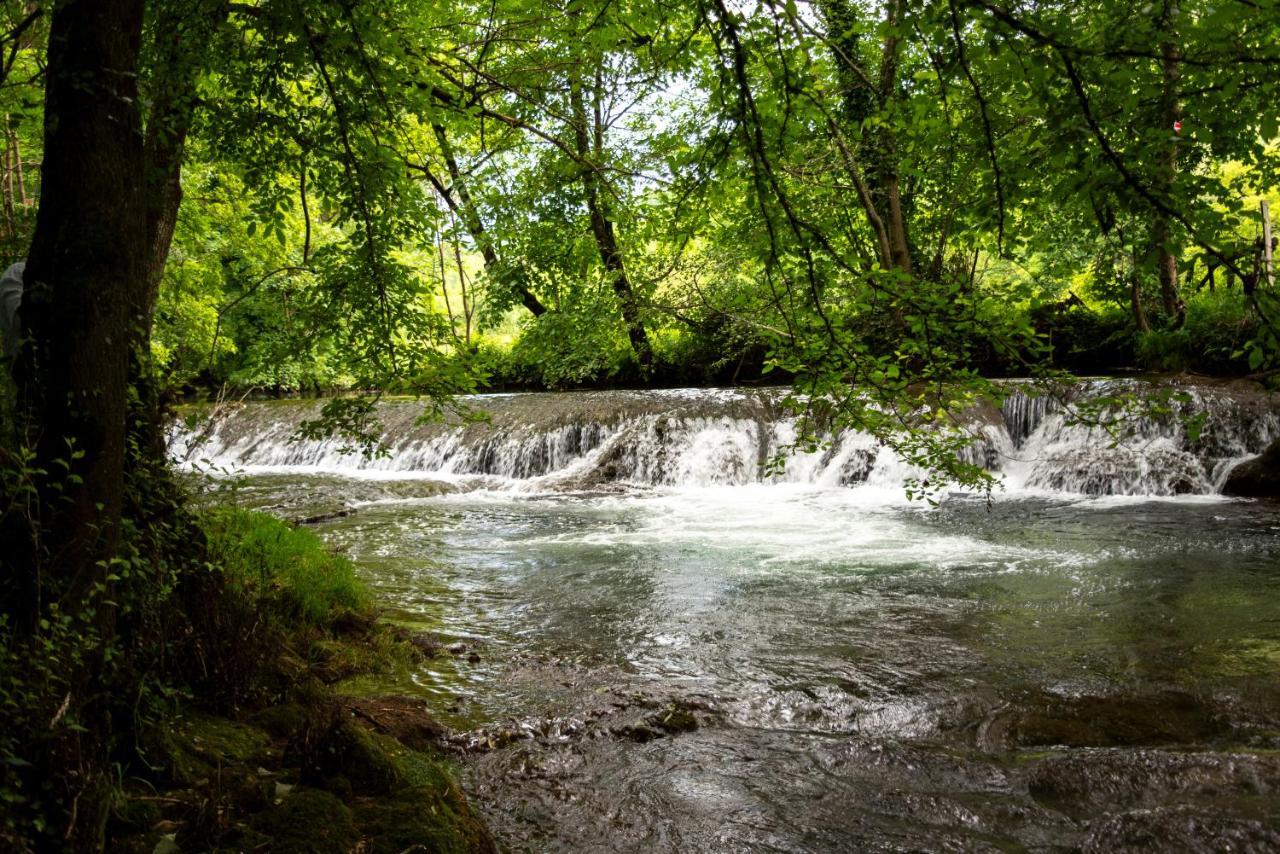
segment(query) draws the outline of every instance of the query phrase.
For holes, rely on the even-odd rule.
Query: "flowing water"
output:
[[[392,689],[424,696],[455,731],[465,785],[502,842],[514,850],[718,851],[1001,850],[1280,850],[1280,506],[1216,495],[1229,467],[1280,434],[1274,402],[1248,390],[1192,387],[1172,414],[1138,421],[1116,438],[1074,423],[1060,402],[1020,393],[974,417],[972,454],[1005,482],[994,503],[950,494],[935,508],[905,501],[900,483],[911,471],[865,435],[847,435],[814,454],[794,454],[781,475],[766,465],[794,436],[795,426],[770,393],[610,392],[484,398],[489,424],[416,424],[416,408],[398,402],[382,408],[391,455],[370,462],[338,454],[338,442],[287,442],[313,403],[254,403],[174,438],[175,452],[246,472],[236,499],[292,518],[354,510],[317,528],[350,554],[397,622],[439,633],[454,651],[399,677]]]

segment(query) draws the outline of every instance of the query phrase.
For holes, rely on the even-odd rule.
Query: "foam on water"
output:
[[[655,392],[535,394],[475,398],[472,403],[492,416],[488,423],[418,423],[412,402],[383,403],[385,454],[368,458],[350,452],[349,443],[338,437],[294,441],[299,423],[314,415],[315,404],[250,404],[219,415],[199,429],[175,429],[171,445],[177,459],[248,473],[331,473],[375,479],[422,477],[449,481],[459,486],[540,493],[664,487],[696,488],[726,486],[805,484],[827,488],[852,487],[877,493],[901,491],[906,480],[923,474],[867,434],[847,430],[816,450],[797,449],[797,420],[777,403],[778,395],[730,390],[684,389]],[[1131,382],[1092,381],[1053,395],[1019,385],[989,414],[974,414],[965,459],[994,473],[1006,494],[1049,494],[1170,496],[1214,494],[1235,464],[1259,452],[1280,433],[1280,418],[1272,401],[1257,391],[1179,386],[1176,399],[1155,414],[1115,419],[1108,430],[1081,417],[1075,403],[1119,392],[1146,394],[1158,389]]]

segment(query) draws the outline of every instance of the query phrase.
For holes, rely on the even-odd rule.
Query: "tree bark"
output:
[[[460,217],[468,232],[480,250],[486,267],[492,277],[503,277],[503,268],[492,239],[485,227],[477,207],[459,167],[445,127],[434,123],[433,129],[450,177],[450,186],[442,189],[441,195],[452,211]],[[516,289],[523,305],[537,318],[546,312],[546,306],[521,282],[516,282]]]
[[[125,412],[129,350],[134,339],[132,310],[144,277],[146,239],[142,134],[138,106],[137,71],[143,0],[71,0],[54,11],[49,40],[45,112],[45,147],[41,198],[25,276],[26,288],[20,315],[28,340],[14,365],[20,411],[29,435],[37,438],[37,465],[47,470],[41,512],[52,564],[76,576],[68,590],[80,596],[103,574],[97,562],[111,555],[117,542],[123,478]]]
[[[857,31],[857,14],[847,0],[822,0],[820,7],[825,20],[828,41],[837,69],[842,109],[846,121],[855,129],[878,109],[882,110],[896,97],[901,39],[895,30],[901,23],[904,12],[903,0],[887,0],[884,23],[887,29],[881,47],[881,64],[875,81],[861,63]],[[859,192],[859,199],[877,239],[877,255],[882,267],[912,275],[912,264],[909,239],[898,172],[896,138],[883,124],[869,134],[865,150],[867,180],[864,184],[851,152],[840,137],[837,142]]]
[[[197,81],[206,61],[215,32],[229,14],[230,5],[222,0],[190,0],[164,4],[155,26],[154,60],[149,82],[151,103],[147,116],[145,142],[147,235],[148,253],[144,298],[138,309],[148,339],[160,285],[172,241],[182,197],[181,172],[185,156],[185,145],[192,123],[198,98]]]
[[[99,683],[116,620],[108,567],[119,547],[125,473],[128,372],[136,318],[131,314],[144,284],[146,247],[143,150],[137,78],[144,0],[65,0],[52,11],[46,69],[43,180],[19,317],[26,337],[14,363],[17,423],[34,451],[34,503],[19,518],[11,507],[0,536],[0,589],[16,630],[31,639],[40,631],[39,620],[55,602],[60,613],[83,617],[96,631],[97,653],[67,664],[69,713],[88,733],[63,735],[64,742],[27,757],[34,775],[64,789],[67,807],[60,845],[72,850],[100,850],[106,814],[108,722]]]
[[[1131,255],[1130,284],[1130,305],[1136,328],[1141,332],[1150,332],[1150,327],[1142,300],[1141,286],[1142,276],[1138,257],[1136,252]]]
[[[883,194],[886,224],[894,268],[909,276],[913,273],[906,220],[903,209],[902,196],[897,168],[897,150],[896,139],[891,131],[882,126],[877,131],[875,137],[876,148],[874,169],[875,183]],[[904,12],[904,0],[888,0],[885,12],[886,33],[883,41],[879,85],[882,107],[896,98],[901,40],[896,31],[902,20]]]
[[[607,275],[618,299],[631,346],[643,371],[647,373],[652,363],[652,347],[640,317],[640,313],[634,290],[630,282],[616,235],[615,226],[609,214],[607,202],[601,197],[598,178],[594,165],[599,163],[599,158],[592,159],[592,134],[596,136],[598,149],[603,132],[598,115],[594,120],[588,117],[580,80],[575,77],[569,85],[575,147],[581,167],[580,178],[589,215],[591,230]]]
[[[1159,182],[1167,198],[1171,197],[1176,179],[1179,143],[1173,127],[1181,119],[1181,108],[1179,100],[1179,85],[1181,77],[1181,53],[1173,38],[1174,19],[1178,13],[1176,2],[1167,2],[1162,18],[1165,38],[1161,46],[1162,87],[1160,101],[1159,120],[1163,125],[1162,133],[1169,137],[1160,165]],[[1174,235],[1169,215],[1157,210],[1153,224],[1152,240],[1157,260],[1157,272],[1163,309],[1174,329],[1180,328],[1185,321],[1186,306],[1179,293],[1177,256],[1174,245]]]

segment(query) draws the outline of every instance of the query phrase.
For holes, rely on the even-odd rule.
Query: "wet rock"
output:
[[[877,451],[870,449],[856,449],[848,457],[841,466],[838,483],[843,486],[853,486],[866,481],[874,467],[878,455]]]
[[[1225,495],[1244,497],[1280,497],[1280,438],[1270,444],[1264,452],[1259,456],[1235,466],[1228,475],[1222,490]]]
[[[1018,746],[1061,746],[1084,747],[1148,746],[1199,743],[1223,731],[1225,727],[1210,709],[1192,695],[1179,692],[1165,692],[1157,695],[1133,697],[1095,697],[1062,698],[1049,696],[1021,706],[1010,724],[1009,741]]]
[[[698,719],[686,708],[677,703],[635,722],[612,729],[614,735],[641,743],[665,736],[694,731],[698,728]]]
[[[1157,851],[1214,852],[1234,851],[1247,852],[1263,852],[1280,850],[1280,831],[1260,821],[1200,813],[1184,808],[1156,808],[1109,816],[1096,822],[1080,849],[1087,854],[1122,854]]]
[[[1218,753],[1180,753],[1152,750],[1086,750],[1045,759],[1032,770],[1028,779],[1029,792],[1038,800],[1078,815],[1093,815],[1099,808],[1118,809],[1145,807],[1177,802],[1181,797],[1236,799],[1261,796],[1274,797],[1280,778],[1280,756]]]
[[[1211,488],[1203,463],[1190,452],[1165,448],[1139,448],[1115,447],[1071,450],[1050,454],[1038,463],[1029,481],[1030,485],[1057,491],[1099,496],[1136,494],[1179,495],[1210,492]]]
[[[364,698],[346,697],[340,698],[339,703],[357,725],[391,737],[410,748],[424,751],[438,744],[448,736],[448,730],[436,720],[429,710],[428,704],[415,698],[399,696]]]

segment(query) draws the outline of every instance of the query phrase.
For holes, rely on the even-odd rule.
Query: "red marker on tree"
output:
[[[1182,128],[1182,124],[1180,120],[1175,120],[1173,124],[1173,129],[1176,134],[1180,133]]]

